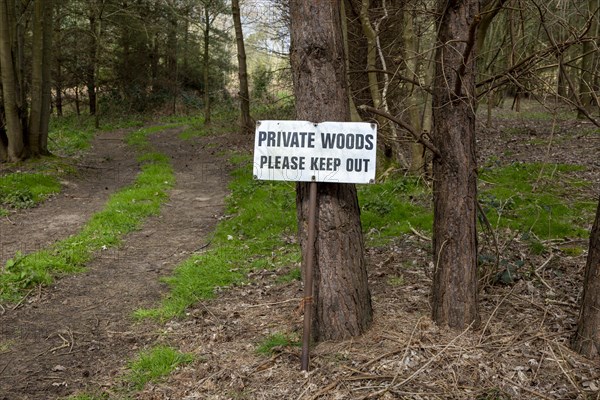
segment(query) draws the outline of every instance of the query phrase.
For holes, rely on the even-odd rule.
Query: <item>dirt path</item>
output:
[[[80,390],[107,386],[124,364],[139,348],[156,339],[157,331],[150,323],[134,323],[130,315],[135,309],[155,305],[166,288],[158,279],[169,274],[177,263],[205,244],[221,210],[226,190],[227,175],[221,160],[206,148],[207,140],[203,139],[193,143],[183,143],[177,137],[178,129],[160,132],[152,140],[156,148],[171,158],[176,176],[176,185],[158,217],[150,218],[140,230],[127,236],[119,249],[102,252],[92,262],[87,272],[61,279],[53,287],[46,289],[31,302],[15,310],[6,309],[0,319],[0,343],[7,344],[5,349],[0,348],[0,400],[51,399],[66,396]],[[2,224],[2,244],[8,253],[16,248],[10,239],[26,230],[39,233],[28,246],[40,247],[63,235],[75,232],[84,221],[106,201],[106,193],[134,179],[135,159],[118,140],[102,149],[108,153],[96,155],[105,161],[106,171],[115,171],[111,178],[99,173],[86,174],[70,185],[67,192],[37,209],[13,219],[13,237]]]

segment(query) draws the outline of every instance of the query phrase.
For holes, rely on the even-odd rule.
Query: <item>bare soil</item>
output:
[[[375,312],[374,325],[364,336],[347,341],[318,343],[312,348],[311,372],[300,372],[299,347],[278,347],[270,357],[255,353],[257,344],[276,331],[294,337],[300,335],[302,316],[298,311],[302,289],[300,281],[282,284],[277,281],[286,271],[251,271],[249,283],[222,290],[214,300],[200,302],[190,309],[187,316],[162,325],[131,320],[132,310],[157,303],[165,289],[158,278],[168,275],[174,265],[208,242],[226,195],[226,160],[217,156],[222,147],[240,146],[249,152],[250,144],[232,136],[202,138],[190,145],[175,138],[175,129],[157,135],[152,142],[164,153],[171,155],[178,181],[160,215],[147,221],[141,230],[127,236],[119,250],[99,254],[85,273],[61,278],[54,286],[32,292],[23,303],[0,308],[0,344],[9,343],[6,349],[0,347],[0,399],[53,399],[84,391],[119,398],[123,392],[122,378],[128,361],[139,350],[156,342],[169,344],[195,355],[195,362],[180,368],[164,381],[147,385],[135,399],[490,399],[600,399],[600,367],[597,360],[587,360],[568,349],[577,316],[586,252],[565,251],[567,247],[587,248],[587,240],[545,242],[548,252],[535,256],[514,232],[497,232],[503,259],[524,262],[527,273],[511,285],[489,285],[480,292],[481,325],[464,331],[442,330],[430,321],[429,293],[432,273],[429,240],[420,232],[401,237],[388,245],[368,248],[369,276]],[[103,142],[100,137],[84,163],[92,167],[71,179],[66,191],[36,209],[13,216],[0,224],[3,255],[11,256],[16,249],[35,249],[73,232],[105,202],[107,194],[133,179],[138,168],[119,140]],[[529,121],[507,118],[495,120],[493,130],[479,126],[479,162],[536,161],[574,163],[587,167],[579,174],[592,185],[581,189],[594,202],[600,192],[600,136],[588,124],[576,122]],[[108,181],[95,168],[120,172]],[[490,238],[482,235],[479,246],[490,251]],[[110,136],[118,139],[123,132],[116,132]]]

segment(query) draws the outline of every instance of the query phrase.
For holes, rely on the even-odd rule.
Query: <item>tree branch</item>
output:
[[[425,134],[419,135],[413,127],[409,124],[397,118],[386,112],[367,105],[362,105],[357,107],[357,108],[383,117],[395,123],[405,130],[409,132],[413,137],[416,141],[422,144],[433,153],[437,156],[441,158],[441,154],[439,150],[434,144],[429,141],[424,139]]]

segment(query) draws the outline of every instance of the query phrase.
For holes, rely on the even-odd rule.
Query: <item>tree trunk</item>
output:
[[[367,57],[366,64],[369,89],[374,108],[378,109],[382,108],[388,113],[387,107],[383,107],[385,99],[383,97],[379,87],[379,82],[377,72],[377,33],[371,23],[369,16],[370,0],[361,0],[361,4],[360,8],[359,17],[364,35],[367,41]],[[380,136],[383,136],[384,154],[387,158],[396,158],[399,154],[396,147],[396,139],[393,134],[388,134],[382,135],[383,132],[380,128]],[[377,115],[376,118],[381,129],[387,121],[383,117]]]
[[[589,31],[588,40],[584,41],[582,48],[582,67],[581,75],[579,79],[579,95],[581,104],[590,114],[594,108],[594,98],[593,94],[594,88],[594,59],[596,56],[596,52],[594,49],[593,35],[596,33],[598,24],[597,17],[591,19],[591,25]],[[598,6],[598,0],[588,0],[588,16],[592,16]],[[577,118],[582,119],[587,118],[583,110],[578,110]]]
[[[600,356],[600,200],[599,202],[595,219],[590,235],[589,249],[585,271],[582,301],[576,333],[573,339],[572,346],[574,350],[587,357],[594,358]]]
[[[3,98],[6,123],[7,148],[6,157],[8,161],[15,162],[21,160],[25,154],[23,130],[19,113],[16,85],[17,85],[11,46],[11,39],[9,22],[10,18],[9,13],[11,11],[7,0],[0,0],[0,70],[2,82]]]
[[[2,94],[1,81],[1,77],[0,78],[0,163],[8,161],[8,150],[7,148],[8,140],[6,136],[6,132],[5,128],[6,122],[4,111]],[[1,70],[0,74],[1,75]]]
[[[43,20],[44,2],[36,1],[34,5],[33,30],[32,43],[32,63],[31,86],[31,99],[28,140],[27,140],[31,156],[36,157],[40,155],[40,136],[41,128],[43,75],[42,71],[44,66],[43,53],[43,43],[44,25],[46,21]]]
[[[434,220],[433,243],[434,278],[432,292],[432,317],[437,324],[454,328],[464,328],[479,321],[477,305],[477,249],[476,226],[477,177],[475,151],[475,80],[476,76],[474,51],[476,36],[476,17],[478,13],[478,0],[454,1],[451,6],[446,0],[441,0],[436,59],[436,69],[433,91],[433,117],[434,121],[433,140],[440,153],[440,157],[435,157],[433,167],[434,189]]]
[[[43,155],[49,155],[48,146],[49,123],[51,111],[51,77],[52,55],[53,21],[53,0],[44,0],[44,13],[43,18],[44,22],[43,37],[43,58],[42,81],[42,112],[40,122],[40,153]]]
[[[174,11],[173,11],[169,18],[169,25],[167,33],[167,72],[169,80],[168,86],[172,102],[172,114],[176,114],[176,107],[178,87],[177,78],[178,73],[177,50],[177,31],[178,25],[177,16]]]
[[[403,39],[406,57],[407,72],[412,79],[419,81],[419,76],[418,72],[419,66],[419,54],[416,38],[414,33],[416,29],[413,15],[411,10],[406,10],[403,15],[404,19]],[[417,87],[413,84],[407,84],[408,91],[407,102],[410,123],[417,132],[422,132],[422,123],[421,114],[419,106],[420,101]],[[425,171],[425,155],[424,146],[420,143],[413,141],[410,146],[411,150],[411,156],[409,169],[409,173],[415,176],[423,175]]]
[[[210,17],[208,5],[205,5],[204,8],[205,16],[204,39],[204,51],[203,55],[204,65],[203,77],[204,89],[204,103],[205,125],[209,125],[211,121],[211,114],[210,93],[209,89],[210,85],[209,76],[209,69],[210,65],[209,54],[210,32]]]
[[[62,50],[61,46],[58,46],[54,49],[56,53],[55,57],[56,65],[56,73],[54,81],[55,84],[54,88],[55,92],[55,103],[57,116],[63,116],[63,76],[62,72],[63,66],[63,59]],[[57,21],[55,21],[56,29],[56,34],[57,36],[53,38],[57,43],[61,43],[62,39],[62,31],[61,27],[62,23],[60,15],[62,14],[60,8],[61,4],[60,2],[56,4]]]
[[[315,340],[334,340],[359,335],[369,327],[372,321],[372,309],[368,284],[359,209],[355,185],[350,184],[319,183],[314,269],[314,315],[313,333]],[[343,40],[342,36],[339,3],[326,0],[292,0],[290,4],[291,16],[291,60],[298,119],[316,121],[348,121],[350,117],[345,69]],[[300,237],[304,255],[302,264],[306,264],[308,200],[309,183],[297,183],[297,208]]]
[[[97,53],[97,44],[98,38],[96,37],[97,23],[95,15],[89,15],[90,31],[90,48],[88,49],[89,59],[89,63],[86,68],[87,76],[87,87],[89,102],[89,109],[90,115],[96,115],[96,108],[97,103],[96,98],[96,67],[97,61],[96,57]]]
[[[362,119],[357,109],[351,92],[350,85],[350,76],[348,72],[350,68],[349,55],[348,29],[346,7],[346,2],[349,0],[341,0],[340,5],[342,32],[344,45],[346,76],[346,80],[349,106],[350,108],[350,117],[352,122],[362,122]]]
[[[239,0],[232,0],[232,12],[236,38],[238,63],[238,72],[240,88],[239,92],[241,117],[240,126],[242,133],[250,133],[254,131],[254,123],[250,114],[250,105],[246,56],[243,33],[240,13]]]
[[[75,89],[75,101],[76,111],[76,115],[79,116],[81,115],[80,103],[79,90],[79,86],[76,86]]]

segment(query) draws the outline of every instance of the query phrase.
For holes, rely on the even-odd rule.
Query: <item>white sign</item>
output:
[[[266,180],[301,181],[311,181],[337,183],[373,183],[375,179],[377,127],[375,124],[358,122],[323,122],[318,124],[307,121],[285,121],[266,120],[257,122],[255,136],[254,165],[253,172],[255,179]]]

